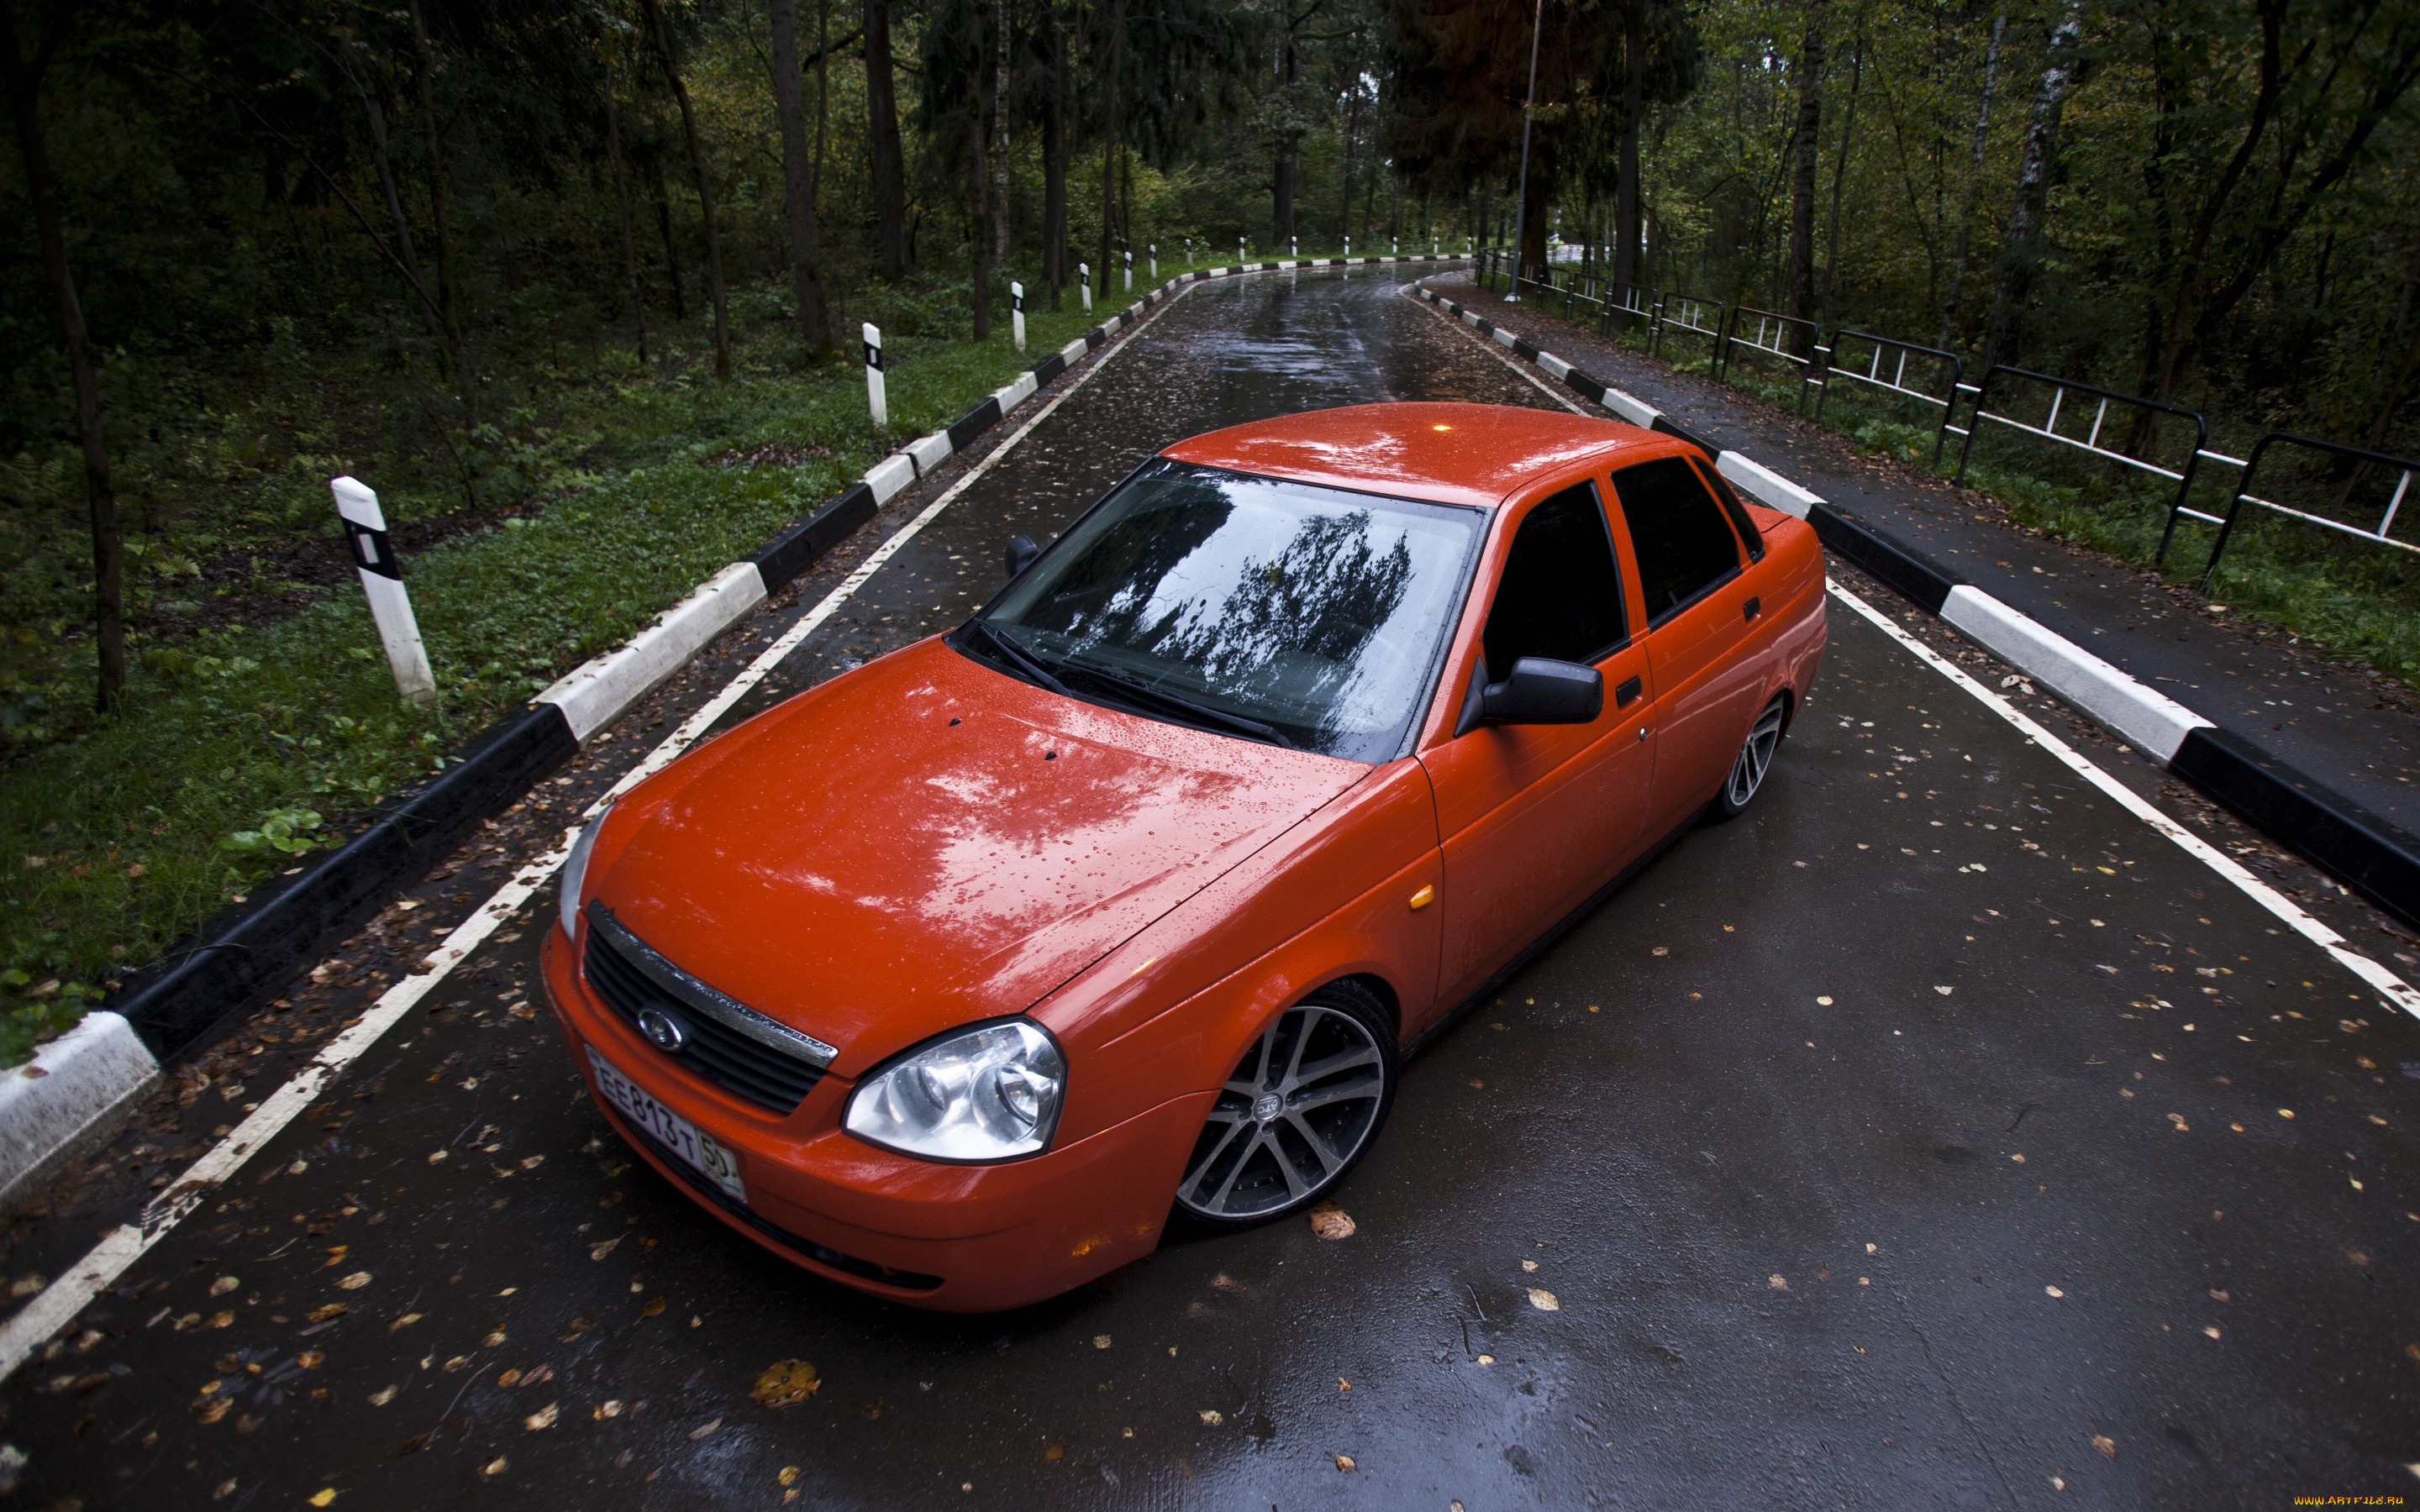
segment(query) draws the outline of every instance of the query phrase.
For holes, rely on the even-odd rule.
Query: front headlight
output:
[[[585,873],[594,844],[609,809],[588,823],[574,841],[565,862],[561,879],[559,918],[562,929],[567,939],[575,937],[576,920],[582,906]]]
[[[1025,1019],[1012,1019],[964,1030],[907,1055],[865,1079],[853,1092],[844,1121],[847,1131],[881,1147],[929,1159],[954,1162],[992,1162],[1036,1153],[1048,1145],[1063,1103],[1066,1073],[1064,1057],[1047,1032]]]

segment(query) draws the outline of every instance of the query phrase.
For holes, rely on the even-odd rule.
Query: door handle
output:
[[[1744,621],[1752,622],[1761,614],[1761,598],[1752,594],[1744,603]]]
[[[1647,740],[1650,733],[1649,726],[1641,725],[1637,733],[1637,740],[1643,742]]]
[[[1624,707],[1640,698],[1642,691],[1641,679],[1636,675],[1620,684],[1616,690],[1617,707]]]

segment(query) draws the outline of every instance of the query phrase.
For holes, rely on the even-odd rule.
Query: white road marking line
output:
[[[0,1326],[0,1381],[13,1373],[47,1338],[71,1323],[77,1315],[318,1098],[319,1094],[549,881],[565,861],[579,825],[566,831],[563,845],[528,863],[450,933],[422,964],[431,969],[398,981],[147,1206],[134,1223],[120,1226]],[[613,800],[679,756],[976,480],[1102,370],[1140,328],[1140,321],[1102,351],[1096,362],[865,559],[848,577],[678,727],[580,816],[583,825]],[[1157,307],[1164,310],[1196,285],[1188,285]]]
[[[1433,310],[1448,320],[1450,326],[1474,341],[1511,371],[1570,411],[1587,418],[1595,418],[1589,409],[1556,390],[1489,339],[1454,319],[1450,313],[1407,293],[1413,285],[1400,285],[1397,293],[1413,299],[1423,308]]]
[[[1828,592],[2094,785],[2099,791],[2202,862],[2256,903],[2323,949],[2393,1006],[2420,1018],[2420,993],[2386,967],[2348,948],[2345,937],[2133,791],[2097,764],[1844,587],[1827,579]]]

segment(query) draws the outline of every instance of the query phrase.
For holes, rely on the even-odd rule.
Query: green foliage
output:
[[[0,1065],[23,1059],[39,1039],[65,1027],[115,980],[253,888],[354,833],[366,810],[430,775],[460,742],[589,656],[618,644],[700,581],[829,498],[892,445],[947,424],[1019,370],[1086,327],[1079,315],[1030,316],[1031,349],[1020,363],[1003,328],[985,344],[946,339],[954,290],[895,294],[884,312],[922,312],[923,332],[890,343],[892,430],[877,436],[866,417],[861,368],[840,363],[800,373],[751,363],[727,386],[669,363],[645,377],[554,372],[499,436],[521,438],[522,498],[543,505],[453,538],[407,561],[406,579],[440,687],[437,704],[425,710],[398,702],[365,605],[347,571],[333,590],[283,617],[145,643],[124,715],[20,750],[0,794]],[[294,496],[265,507],[280,515],[312,493],[315,528],[326,520],[325,478],[302,481],[293,460]],[[769,447],[796,462],[753,466],[747,458]]]

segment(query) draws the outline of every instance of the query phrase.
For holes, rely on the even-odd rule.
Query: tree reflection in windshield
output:
[[[1276,726],[1291,744],[1365,761],[1392,757],[1425,691],[1438,640],[1458,602],[1466,561],[1482,521],[1478,511],[1382,499],[1161,461],[1144,469],[1063,538],[1007,593],[988,618],[1046,663],[1093,669]]]

